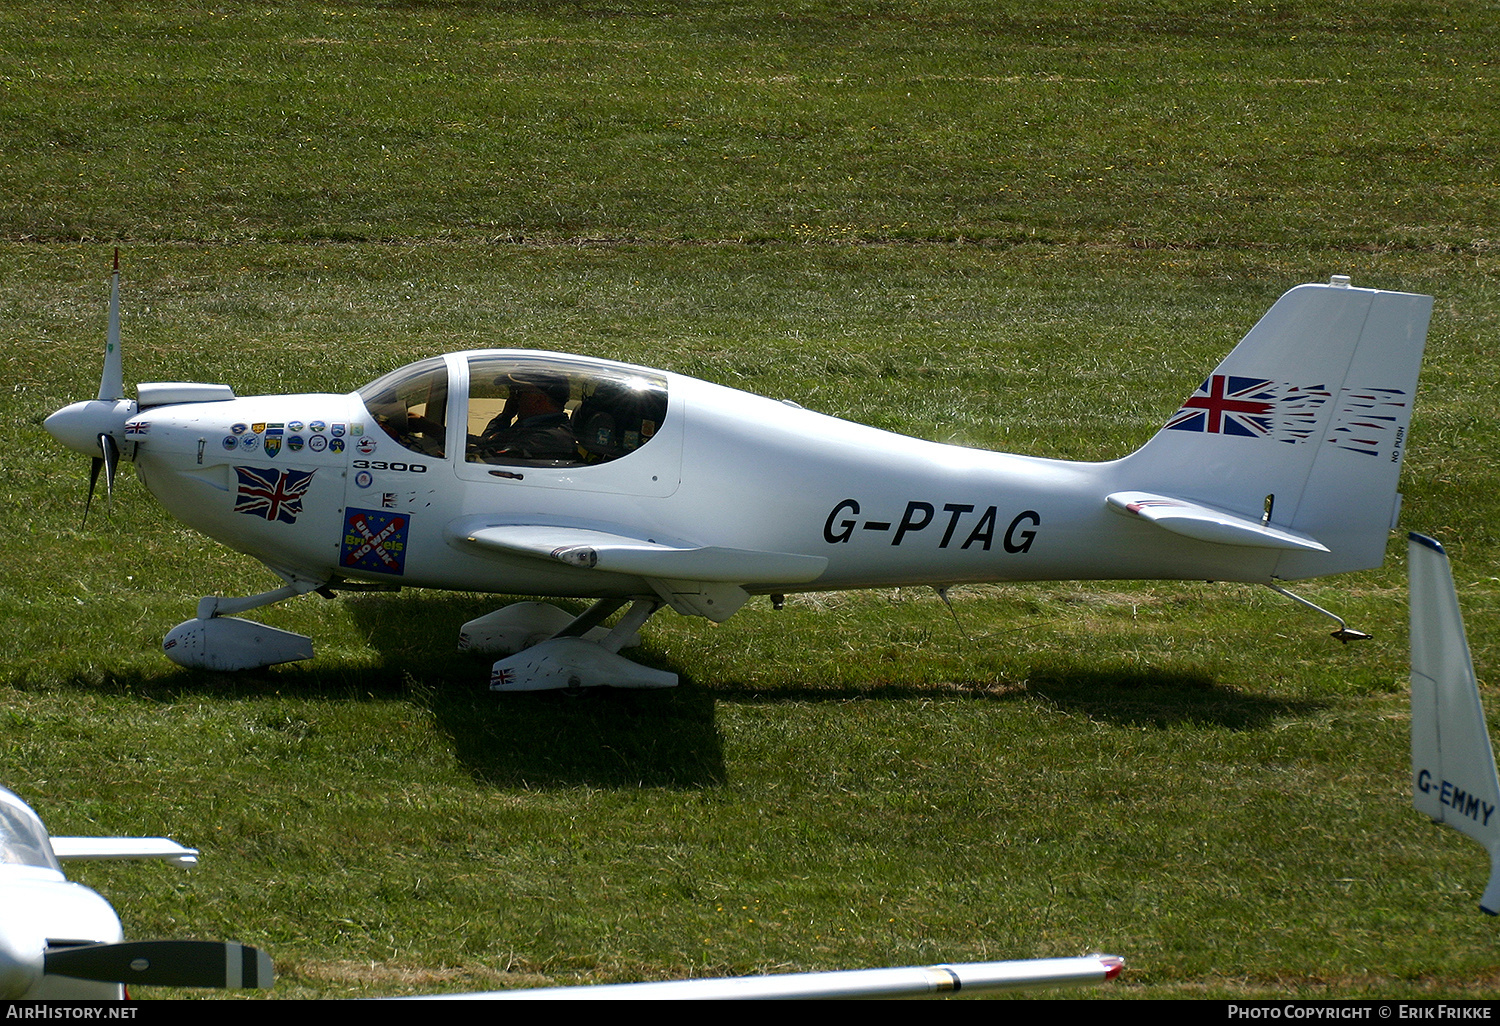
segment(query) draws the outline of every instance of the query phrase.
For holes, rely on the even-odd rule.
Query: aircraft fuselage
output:
[[[130,419],[126,432],[142,479],[175,518],[286,573],[310,580],[343,579],[459,590],[596,597],[649,592],[644,581],[625,575],[471,550],[455,543],[451,524],[480,521],[494,525],[535,523],[622,532],[660,542],[803,554],[828,560],[814,580],[760,581],[745,587],[759,593],[1082,577],[1268,580],[1277,555],[1272,550],[1232,550],[1163,533],[1109,512],[1103,497],[1127,485],[1127,461],[1076,463],[1009,455],[909,438],[692,378],[652,371],[667,396],[665,414],[635,450],[599,463],[544,460],[490,462],[474,448],[479,416],[468,408],[471,358],[559,360],[585,377],[596,368],[636,370],[605,362],[511,350],[446,356],[440,436],[415,442],[383,427],[359,393],[262,396],[147,407]]]

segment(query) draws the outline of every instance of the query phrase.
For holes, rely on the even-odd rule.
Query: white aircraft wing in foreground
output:
[[[270,958],[255,948],[232,942],[187,941],[124,941],[120,920],[111,905],[99,893],[65,878],[59,858],[163,858],[185,866],[196,862],[196,851],[162,838],[50,838],[38,815],[14,793],[0,787],[0,999],[47,1000],[120,1000],[127,984],[181,987],[270,987],[273,978]]]
[[[579,1000],[681,1000],[897,998],[1101,983],[1118,977],[1125,960],[1108,954],[1081,957],[904,967],[731,978],[699,979],[628,984],[509,990],[476,994],[441,995],[440,999]]]
[[[1409,536],[1413,803],[1420,812],[1473,838],[1489,850],[1492,873],[1480,903],[1483,912],[1500,915],[1500,785],[1447,555],[1435,540],[1414,533]]]

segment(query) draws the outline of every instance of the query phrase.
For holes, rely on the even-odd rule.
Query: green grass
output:
[[[791,597],[780,613],[757,602],[722,626],[658,615],[639,658],[683,675],[671,693],[491,696],[485,662],[453,651],[458,624],[493,607],[485,596],[424,594],[296,600],[255,615],[316,639],[311,664],[237,676],[181,672],[163,659],[159,638],[207,592],[242,595],[271,585],[267,571],[173,524],[127,470],[110,511],[79,524],[87,467],[40,429],[45,414],[96,389],[110,248],[124,244],[126,380],[225,380],[239,392],[348,390],[411,358],[473,345],[551,348],[658,365],[922,437],[1062,458],[1111,459],[1141,444],[1284,288],[1331,274],[1438,297],[1404,479],[1404,525],[1441,537],[1453,555],[1481,680],[1500,664],[1496,456],[1489,387],[1497,378],[1495,22],[1484,4],[1045,4],[1005,14],[963,3],[847,4],[119,3],[25,3],[0,12],[0,469],[11,491],[10,530],[0,536],[0,782],[32,801],[56,832],[168,833],[206,852],[200,871],[91,864],[74,874],[116,900],[130,936],[226,936],[264,945],[277,959],[279,997],[362,995],[1108,952],[1128,958],[1127,976],[1100,996],[1496,996],[1494,924],[1474,909],[1486,875],[1480,849],[1414,813],[1407,792],[1405,585],[1401,543],[1381,570],[1301,586],[1376,638],[1341,648],[1320,619],[1258,588],[1195,584],[1069,583],[956,590],[952,615],[929,591]]]
[[[544,241],[590,239],[782,242],[863,241],[1045,241],[1152,246],[1313,246],[1465,249],[1494,238],[1493,16],[1482,3],[1428,11],[1406,4],[1041,4],[1017,13],[975,3],[811,3],[771,7],[756,3],[575,5],[475,4],[132,3],[101,12],[80,3],[20,3],[4,16],[0,73],[7,85],[0,192],[9,198],[0,236],[48,241]]]

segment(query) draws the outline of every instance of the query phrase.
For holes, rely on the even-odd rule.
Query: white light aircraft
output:
[[[877,587],[1071,579],[1194,579],[1262,583],[1298,600],[1279,583],[1379,566],[1399,507],[1397,489],[1432,298],[1351,287],[1344,276],[1288,291],[1141,450],[1111,463],[1064,462],[940,444],[885,432],[681,375],[597,359],[522,350],[478,350],[433,357],[399,369],[352,393],[237,397],[226,384],[141,383],[135,399],[123,398],[116,266],[105,367],[97,397],[54,412],[44,425],[62,444],[91,456],[111,488],[120,458],[132,459],[148,489],[182,522],[264,563],[285,583],[250,598],[209,597],[163,641],[167,656],[185,666],[233,671],[311,657],[311,640],[231,615],[304,593],[407,586],[597,600],[579,617],[540,601],[513,604],[463,626],[460,646],[507,655],[492,666],[492,689],[673,686],[677,675],[636,665],[618,654],[659,607],[723,622],[752,596]],[[1340,624],[1335,638],[1364,637],[1321,608]]]
[[[256,949],[231,942],[185,941],[124,941],[120,920],[109,903],[97,892],[65,878],[58,859],[165,859],[187,867],[196,863],[197,852],[164,838],[98,837],[50,837],[37,814],[12,792],[0,787],[0,999],[49,1000],[121,1000],[127,984],[184,987],[270,987],[273,979],[270,958]]]
[[[1480,901],[1481,910],[1493,916],[1500,914],[1500,786],[1448,558],[1439,542],[1416,533],[1409,535],[1409,557],[1413,803],[1418,811],[1473,838],[1487,849],[1491,863],[1491,877]]]

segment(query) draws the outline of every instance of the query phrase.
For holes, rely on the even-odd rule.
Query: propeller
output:
[[[102,456],[92,457],[89,485],[83,517],[85,524],[101,469],[105,471],[106,491],[107,498],[112,505],[112,494],[119,461],[119,447],[109,433],[99,433],[98,442]]]
[[[269,955],[253,947],[233,942],[178,940],[156,940],[84,945],[48,950],[44,957],[44,973],[95,981],[133,985],[184,987],[208,987],[226,989],[269,988],[275,980]]]
[[[89,485],[83,516],[86,521],[101,470],[104,472],[107,497],[111,499],[120,459],[119,437],[123,435],[125,423],[136,411],[138,404],[125,398],[120,343],[120,285],[119,252],[116,248],[111,279],[111,295],[104,365],[97,396],[94,400],[75,403],[55,412],[46,419],[44,426],[62,444],[92,457]]]

